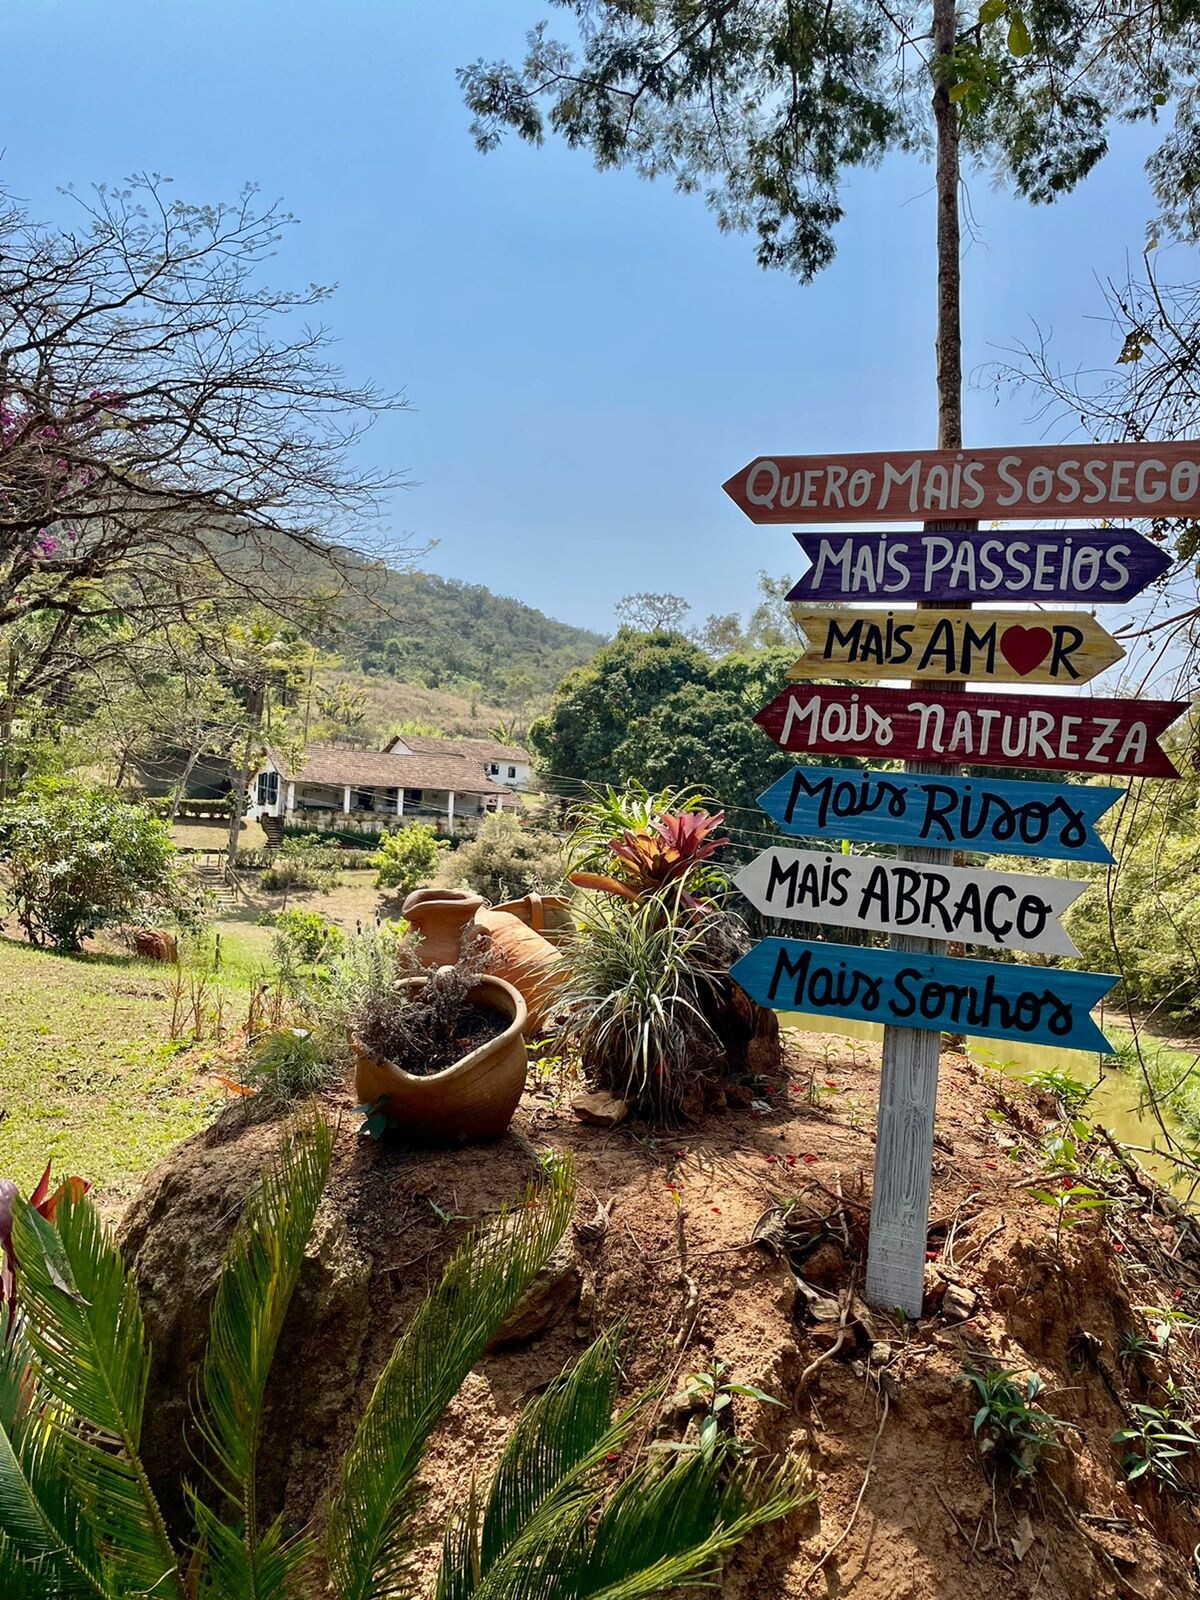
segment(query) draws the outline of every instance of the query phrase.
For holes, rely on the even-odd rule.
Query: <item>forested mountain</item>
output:
[[[588,660],[605,641],[600,634],[559,622],[514,599],[497,595],[485,587],[426,573],[390,574],[376,595],[370,619],[351,624],[335,645],[346,667],[432,688],[469,693],[476,690],[499,705],[518,707],[534,697],[549,692],[570,669]]]

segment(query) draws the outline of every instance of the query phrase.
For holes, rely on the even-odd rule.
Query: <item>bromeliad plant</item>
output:
[[[416,1480],[428,1441],[455,1393],[562,1238],[573,1210],[570,1171],[557,1163],[522,1208],[462,1245],[384,1368],[337,1476],[324,1541],[265,1517],[257,1492],[267,1382],[331,1164],[332,1132],[320,1120],[293,1133],[243,1212],[222,1267],[194,1411],[208,1453],[207,1485],[187,1488],[196,1533],[186,1548],[172,1542],[138,1454],[149,1361],[136,1289],[88,1200],[65,1194],[53,1223],[22,1201],[13,1206],[20,1316],[0,1355],[0,1593],[8,1600],[195,1600],[302,1600],[321,1589],[340,1600],[387,1600],[410,1591]],[[445,1536],[437,1600],[635,1600],[716,1576],[723,1557],[754,1528],[785,1515],[809,1498],[795,1465],[769,1478],[726,1452],[633,1462],[624,1476],[612,1464],[629,1442],[640,1401],[613,1418],[618,1369],[615,1339],[607,1334],[524,1412],[485,1495],[475,1496]]]
[[[15,1317],[15,1282],[16,1260],[13,1238],[13,1209],[20,1196],[18,1185],[10,1179],[1,1179],[0,1184],[0,1339]],[[77,1199],[87,1194],[91,1186],[79,1177],[69,1176],[52,1191],[50,1187],[52,1163],[48,1162],[40,1180],[28,1200],[29,1207],[51,1222],[63,1200],[69,1197]]]
[[[724,811],[710,812],[700,796],[693,790],[664,791],[652,796],[639,785],[630,785],[623,794],[611,789],[579,809],[571,845],[573,865],[569,880],[578,887],[613,895],[635,903],[668,888],[677,889],[681,905],[692,911],[704,910],[724,893],[728,879],[710,860],[728,840],[715,835],[724,822]]]

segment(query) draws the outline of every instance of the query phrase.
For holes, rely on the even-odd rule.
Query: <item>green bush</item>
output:
[[[566,868],[559,840],[553,835],[528,829],[511,813],[499,812],[485,819],[476,838],[463,843],[441,863],[435,881],[442,887],[467,887],[494,905],[530,893],[549,893],[562,889]]]
[[[413,822],[381,836],[379,851],[371,858],[377,870],[376,887],[407,892],[430,880],[447,845],[439,840],[434,829],[428,824]]]
[[[339,1069],[330,1052],[326,1052],[318,1035],[302,1027],[282,1027],[265,1035],[256,1046],[253,1062],[246,1075],[247,1081],[267,1099],[286,1104],[305,1098],[327,1087],[336,1079]]]
[[[267,913],[259,919],[260,923],[276,927],[278,939],[286,946],[288,954],[300,962],[311,963],[337,955],[344,946],[345,936],[339,928],[316,912],[292,908],[276,913]]]
[[[103,926],[187,912],[187,901],[175,871],[176,853],[166,826],[144,807],[122,803],[103,790],[55,780],[34,787],[0,812],[0,860],[7,869],[9,902],[32,943],[77,951],[83,938]]]
[[[289,893],[296,890],[328,892],[338,884],[339,852],[311,837],[285,838],[271,867],[263,873],[260,883],[264,889]]]

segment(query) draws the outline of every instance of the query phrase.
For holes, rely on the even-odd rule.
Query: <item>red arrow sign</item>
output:
[[[753,522],[786,524],[899,522],[945,520],[1079,519],[1200,515],[1200,441],[863,454],[758,457],[722,486]]]
[[[911,690],[800,686],[784,690],[754,720],[787,751],[931,762],[953,766],[1013,767],[1132,776],[1179,777],[1178,771],[1156,741],[1163,731],[1189,708],[1186,701],[1173,702],[975,693],[961,695]]]

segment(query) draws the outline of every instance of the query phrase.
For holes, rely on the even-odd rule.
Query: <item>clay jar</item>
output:
[[[445,1145],[498,1137],[507,1131],[525,1084],[527,1061],[523,1032],[528,1025],[524,998],[511,984],[487,974],[470,991],[469,1000],[499,1013],[506,1022],[504,1031],[436,1074],[418,1077],[370,1051],[354,1036],[350,1041],[355,1061],[355,1084],[359,1103],[379,1106],[403,1138],[412,1144]],[[410,989],[420,989],[429,980],[421,976],[405,982]]]
[[[565,896],[530,893],[519,899],[504,902],[492,909],[509,913],[517,917],[553,944],[559,946],[567,942],[574,930],[570,899]]]
[[[515,915],[503,910],[485,907],[482,898],[467,891],[428,889],[415,891],[403,902],[402,915],[422,935],[417,955],[425,967],[457,963],[461,952],[463,935],[472,922],[491,936],[494,974],[516,987],[526,1000],[527,1012],[526,1032],[536,1033],[566,972],[562,955],[550,942]]]
[[[460,958],[463,932],[484,905],[483,898],[468,891],[430,888],[414,890],[403,902],[402,915],[420,936],[418,955],[423,966],[432,967],[455,964]]]

